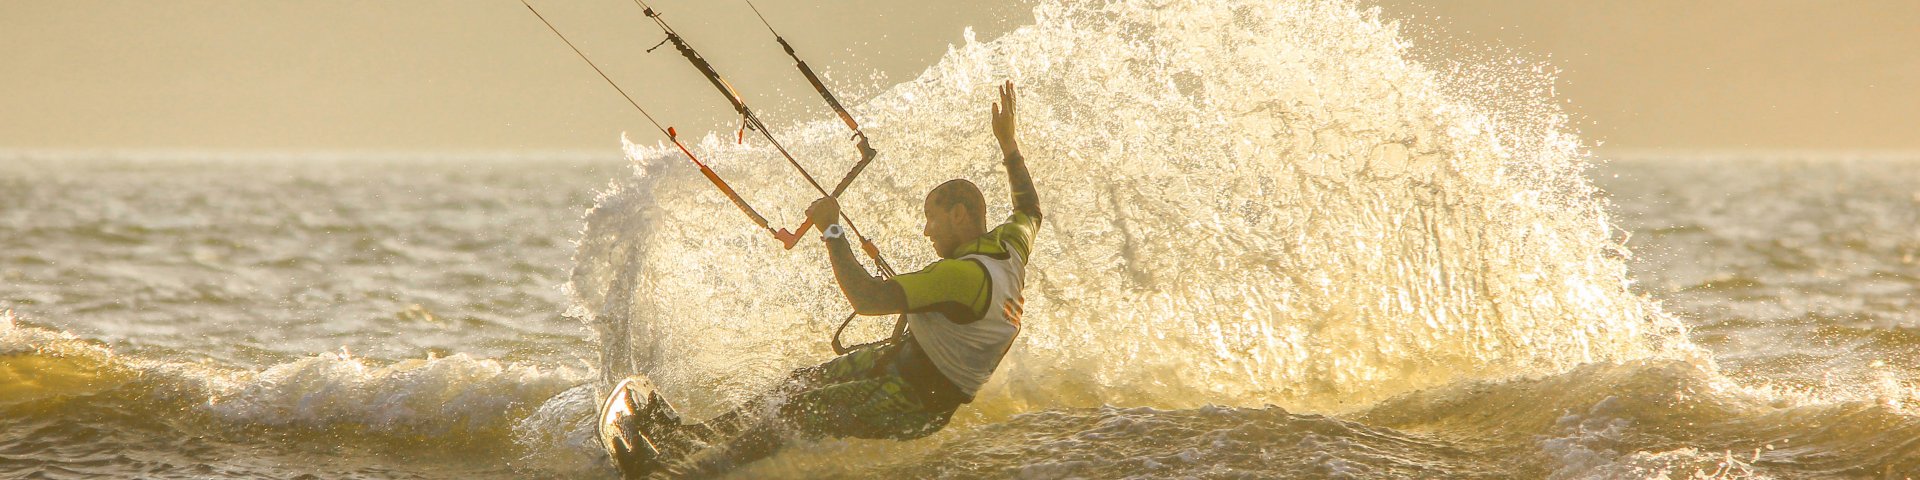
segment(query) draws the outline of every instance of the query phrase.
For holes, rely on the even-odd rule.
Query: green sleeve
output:
[[[1016,210],[1013,214],[1008,217],[1007,221],[990,232],[989,237],[996,238],[1020,255],[1024,259],[1031,261],[1030,255],[1032,242],[1040,222],[1038,218],[1024,212]]]
[[[907,312],[940,311],[956,322],[980,316],[992,296],[987,288],[987,272],[978,264],[972,261],[947,259],[939,261],[920,271],[896,276],[891,279],[899,284],[905,296]]]

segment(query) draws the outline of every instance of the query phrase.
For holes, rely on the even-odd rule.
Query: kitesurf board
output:
[[[624,478],[642,478],[662,468],[666,460],[663,449],[648,433],[649,427],[659,413],[655,407],[665,406],[652,391],[650,384],[642,377],[635,376],[625,379],[617,384],[603,403],[598,423],[600,438],[613,463],[621,472]]]

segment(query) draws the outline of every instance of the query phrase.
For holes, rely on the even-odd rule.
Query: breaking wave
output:
[[[389,456],[438,458],[450,465],[476,454],[498,469],[498,455],[515,450],[515,426],[543,403],[588,378],[583,370],[509,364],[462,355],[378,364],[342,353],[316,355],[254,371],[201,364],[157,361],[117,354],[104,346],[67,333],[26,324],[9,313],[0,313],[0,413],[0,430],[32,432],[0,440],[5,460],[39,464],[48,471],[103,475],[192,476],[194,471],[180,464],[182,457],[210,462],[258,448],[249,446],[266,440],[297,453],[314,454],[342,449]],[[168,453],[151,462],[129,457],[102,459],[84,452],[144,452],[157,448]]]

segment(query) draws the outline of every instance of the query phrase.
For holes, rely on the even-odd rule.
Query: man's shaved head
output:
[[[979,224],[984,225],[985,221],[985,201],[982,191],[973,183],[964,179],[954,179],[943,183],[932,190],[928,196],[930,205],[944,209],[950,209],[957,205],[966,207],[970,218],[977,220]]]
[[[961,245],[984,234],[985,219],[983,194],[975,184],[963,179],[954,179],[941,184],[928,193],[924,206],[926,222],[922,233],[933,242],[936,252],[949,259]]]

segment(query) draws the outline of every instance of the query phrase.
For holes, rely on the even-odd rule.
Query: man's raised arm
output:
[[[1008,80],[1000,89],[1000,101],[994,105],[992,116],[993,130],[1004,157],[1003,161],[1008,171],[1012,203],[1015,211],[1025,213],[1038,220],[1042,217],[1037,193],[1022,155],[1019,150],[1016,136],[1015,97],[1014,84]]]

